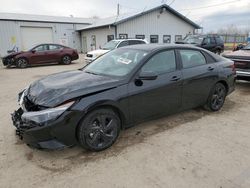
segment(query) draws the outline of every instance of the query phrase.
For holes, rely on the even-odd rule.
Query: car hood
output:
[[[226,53],[222,56],[229,58],[233,58],[246,59],[250,59],[250,50],[239,50],[237,51]]]
[[[23,53],[25,52],[21,51],[19,52],[14,52],[7,55],[2,58],[4,58],[13,57]]]
[[[100,50],[96,50],[88,52],[87,54],[96,55],[98,56],[106,53],[110,51],[111,50],[107,50],[99,49]]]
[[[110,77],[90,74],[84,72],[80,70],[73,71],[68,71],[60,73],[50,75],[39,80],[38,80],[31,84],[26,92],[28,99],[37,105],[48,107],[54,107],[68,100],[72,99],[89,94],[105,91],[121,85],[121,81]]]

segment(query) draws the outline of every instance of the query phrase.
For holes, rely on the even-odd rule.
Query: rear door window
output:
[[[196,50],[180,50],[179,53],[180,51],[181,61],[182,59],[182,64],[183,68],[188,68],[204,65],[207,63],[205,58],[201,52]]]
[[[128,44],[130,43],[126,40],[127,41],[122,41],[118,46],[118,48],[126,46],[130,45]]]
[[[49,50],[53,51],[54,50],[59,50],[61,47],[58,45],[49,45]]]

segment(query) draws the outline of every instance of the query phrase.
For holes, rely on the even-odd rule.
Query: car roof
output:
[[[132,40],[145,41],[145,39],[138,39],[134,38],[131,38],[127,39],[115,39],[111,41],[119,41],[117,42],[123,41]]]
[[[126,46],[122,48],[133,49],[148,51],[151,51],[163,49],[170,49],[174,48],[176,49],[180,48],[191,49],[196,49],[203,50],[202,48],[196,47],[192,45],[184,44],[137,44],[139,45],[136,45]]]

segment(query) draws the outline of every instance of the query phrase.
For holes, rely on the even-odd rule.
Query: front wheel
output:
[[[221,109],[224,103],[226,96],[226,92],[227,94],[225,86],[221,83],[217,83],[213,88],[208,98],[208,100],[205,106],[205,110],[206,109],[210,111],[217,111]]]
[[[62,57],[62,64],[69,65],[67,64],[71,64],[71,57],[68,55],[66,55]]]
[[[28,67],[28,63],[27,59],[23,58],[19,58],[17,61],[17,63],[16,63],[18,68],[27,68]]]
[[[116,140],[119,134],[121,127],[121,122],[119,117],[113,110],[104,108],[102,109],[98,109],[91,112],[87,115],[81,123],[77,131],[78,140],[80,145],[86,149],[94,151],[100,151],[105,149],[111,146]]]

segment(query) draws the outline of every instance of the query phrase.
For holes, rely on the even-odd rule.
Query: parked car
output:
[[[243,44],[242,43],[238,44],[235,48],[234,46],[233,51],[237,51],[240,50],[246,46],[246,44]]]
[[[76,50],[62,45],[56,44],[40,44],[27,51],[15,52],[8,55],[2,58],[3,65],[8,67],[15,66],[19,68],[25,68],[32,65],[43,64],[53,63],[57,62],[63,64],[68,64],[72,63],[70,62],[79,58],[78,54]]]
[[[192,44],[197,46],[208,50],[217,54],[221,54],[224,50],[224,43],[220,36],[218,35],[189,35],[183,40],[175,42],[178,44]]]
[[[85,61],[87,64],[93,61],[100,56],[114,49],[130,45],[145,44],[149,43],[145,40],[139,39],[116,39],[118,40],[114,40],[110,41],[107,43],[100,49],[88,52],[85,57]]]
[[[115,142],[121,130],[141,122],[189,109],[202,106],[211,111],[217,111],[221,109],[224,103],[226,96],[234,90],[235,76],[234,65],[232,61],[200,48],[181,45],[162,45],[151,44],[130,46],[116,49],[102,56],[82,69],[54,74],[43,78],[34,82],[27,88],[19,94],[20,108],[12,114],[13,125],[17,128],[16,132],[28,145],[39,148],[60,148],[79,144],[88,150],[99,151],[108,148]]]
[[[250,81],[250,44],[248,44],[248,45],[244,47],[240,50],[234,51],[229,53],[223,54],[223,56],[230,59],[235,62],[234,63],[236,68],[237,79]]]

